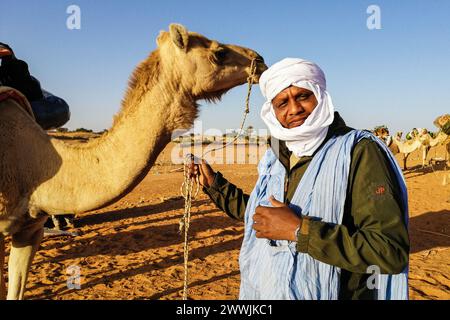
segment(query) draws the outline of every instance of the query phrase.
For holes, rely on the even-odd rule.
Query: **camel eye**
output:
[[[215,63],[220,63],[224,61],[227,55],[227,50],[223,48],[220,48],[214,52],[214,60],[217,62]]]

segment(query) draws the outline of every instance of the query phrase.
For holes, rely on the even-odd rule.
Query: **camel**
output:
[[[446,146],[446,160],[450,162],[450,114],[446,114],[436,118],[434,122],[435,126],[439,128],[439,132],[434,141],[430,142],[430,144],[433,143],[434,145],[443,144]]]
[[[441,144],[448,145],[450,142],[450,136],[446,134],[442,131],[440,131],[435,135],[437,136],[433,137],[427,132],[426,132],[419,134],[419,139],[423,145],[428,147],[428,151],[431,147],[433,147],[437,146]]]
[[[437,118],[434,123],[440,130],[435,137],[432,137],[428,130],[423,128],[413,128],[412,131],[407,134],[408,139],[404,141],[401,141],[402,132],[398,132],[395,137],[390,136],[388,128],[385,125],[376,127],[372,132],[379,138],[384,141],[394,155],[398,153],[403,153],[403,167],[405,171],[407,168],[406,164],[409,154],[417,149],[422,148],[422,168],[426,166],[426,161],[429,150],[433,147],[440,144],[446,145],[447,152],[446,157],[446,162],[449,158],[450,150],[450,136],[443,132],[442,128],[450,121],[450,115],[444,115]]]
[[[374,135],[383,141],[389,148],[394,155],[401,153],[403,154],[403,170],[408,170],[406,165],[409,154],[422,146],[422,144],[419,139],[414,137],[410,140],[403,141],[401,140],[402,132],[398,132],[395,137],[391,136],[387,127],[385,126],[377,126],[373,131]]]
[[[418,138],[413,138],[415,139],[403,141],[401,140],[402,132],[398,132],[397,134],[390,139],[389,140],[388,146],[391,151],[394,155],[398,153],[402,153],[403,155],[403,169],[407,171],[407,159],[410,153],[422,147],[422,144]]]
[[[448,123],[450,123],[450,115],[447,114],[439,117],[433,122],[439,129],[438,133],[433,137],[429,134],[427,130],[420,131],[418,134],[418,137],[427,152],[431,149],[429,148],[442,144],[446,146],[446,153],[445,157],[446,163],[449,159],[450,147],[450,135],[444,131],[444,126]]]
[[[171,140],[173,130],[190,128],[198,114],[198,100],[219,101],[222,95],[233,87],[246,83],[250,73],[251,61],[256,61],[256,73],[254,81],[258,82],[260,74],[267,68],[261,56],[253,50],[234,45],[225,45],[188,30],[183,25],[171,24],[168,31],[162,31],[157,38],[157,48],[133,72],[120,111],[114,120],[112,128],[97,139],[81,144],[68,144],[64,141],[50,137],[14,99],[7,99],[0,102],[0,200],[0,275],[3,299],[5,294],[3,270],[5,235],[11,235],[7,299],[23,299],[28,272],[43,235],[43,227],[48,215],[85,212],[103,207],[116,201],[132,190],[146,175],[154,163],[158,155]]]
[[[404,170],[407,170],[406,163],[407,159],[410,153],[418,149],[422,149],[422,168],[426,167],[427,165],[426,159],[431,148],[440,144],[445,144],[447,149],[446,156],[446,163],[449,158],[448,154],[450,153],[450,136],[441,131],[440,130],[434,138],[430,134],[426,129],[416,129],[416,134],[412,136],[410,140],[400,141],[402,133],[401,132],[397,133],[397,138],[392,137],[392,142],[390,146],[391,151],[395,154],[399,152],[403,154]]]
[[[443,133],[445,132],[439,131],[434,138],[430,136],[429,141],[430,148],[441,144],[450,143],[449,139],[450,137],[450,135]]]
[[[446,146],[445,162],[446,166],[445,168],[447,171],[447,164],[450,159],[450,114],[446,114],[436,118],[434,122],[433,122],[435,126],[439,128],[439,132],[435,139],[429,143],[435,145],[442,144]],[[445,172],[443,182],[444,186],[448,184],[450,180],[450,173]]]

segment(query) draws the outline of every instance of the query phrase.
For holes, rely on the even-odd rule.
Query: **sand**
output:
[[[141,183],[127,196],[107,208],[78,215],[76,219],[77,228],[69,231],[76,231],[79,236],[45,236],[32,266],[27,287],[26,299],[181,299],[183,284],[183,240],[178,232],[180,219],[183,213],[184,201],[180,196],[181,172],[169,172],[178,166],[168,165],[172,143],[159,156],[157,163]],[[410,259],[410,299],[450,299],[450,201],[450,185],[443,186],[443,165],[422,170],[416,166],[421,162],[417,153],[413,153],[408,163],[414,170],[404,171],[409,192],[411,252]],[[237,299],[240,280],[238,258],[240,246],[243,238],[243,223],[233,220],[217,209],[207,196],[200,192],[192,206],[192,219],[190,231],[190,259],[189,266],[190,282],[189,299]],[[232,165],[213,165],[214,169],[222,172],[224,176],[247,192],[251,191],[257,178],[256,164],[236,164]],[[431,149],[430,156],[443,156],[444,148]],[[79,290],[73,276],[78,269],[80,275]]]

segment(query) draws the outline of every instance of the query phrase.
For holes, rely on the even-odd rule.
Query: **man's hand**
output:
[[[202,159],[200,164],[195,164],[193,160],[189,166],[188,164],[189,176],[191,178],[197,176],[199,176],[199,181],[200,185],[206,188],[208,188],[213,184],[215,176],[215,173],[209,164],[203,159]]]
[[[297,241],[295,233],[296,229],[301,226],[301,218],[297,216],[293,210],[283,203],[278,201],[271,195],[269,199],[273,207],[258,206],[253,217],[253,228],[256,232],[256,238],[265,238],[275,240],[282,240]]]

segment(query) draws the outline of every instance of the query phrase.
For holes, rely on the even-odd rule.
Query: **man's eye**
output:
[[[286,106],[287,104],[287,102],[282,102],[278,104],[277,103],[277,108],[282,108]]]
[[[309,98],[311,94],[305,93],[307,94],[301,94],[297,96],[297,100],[301,100],[299,101],[305,100]]]

